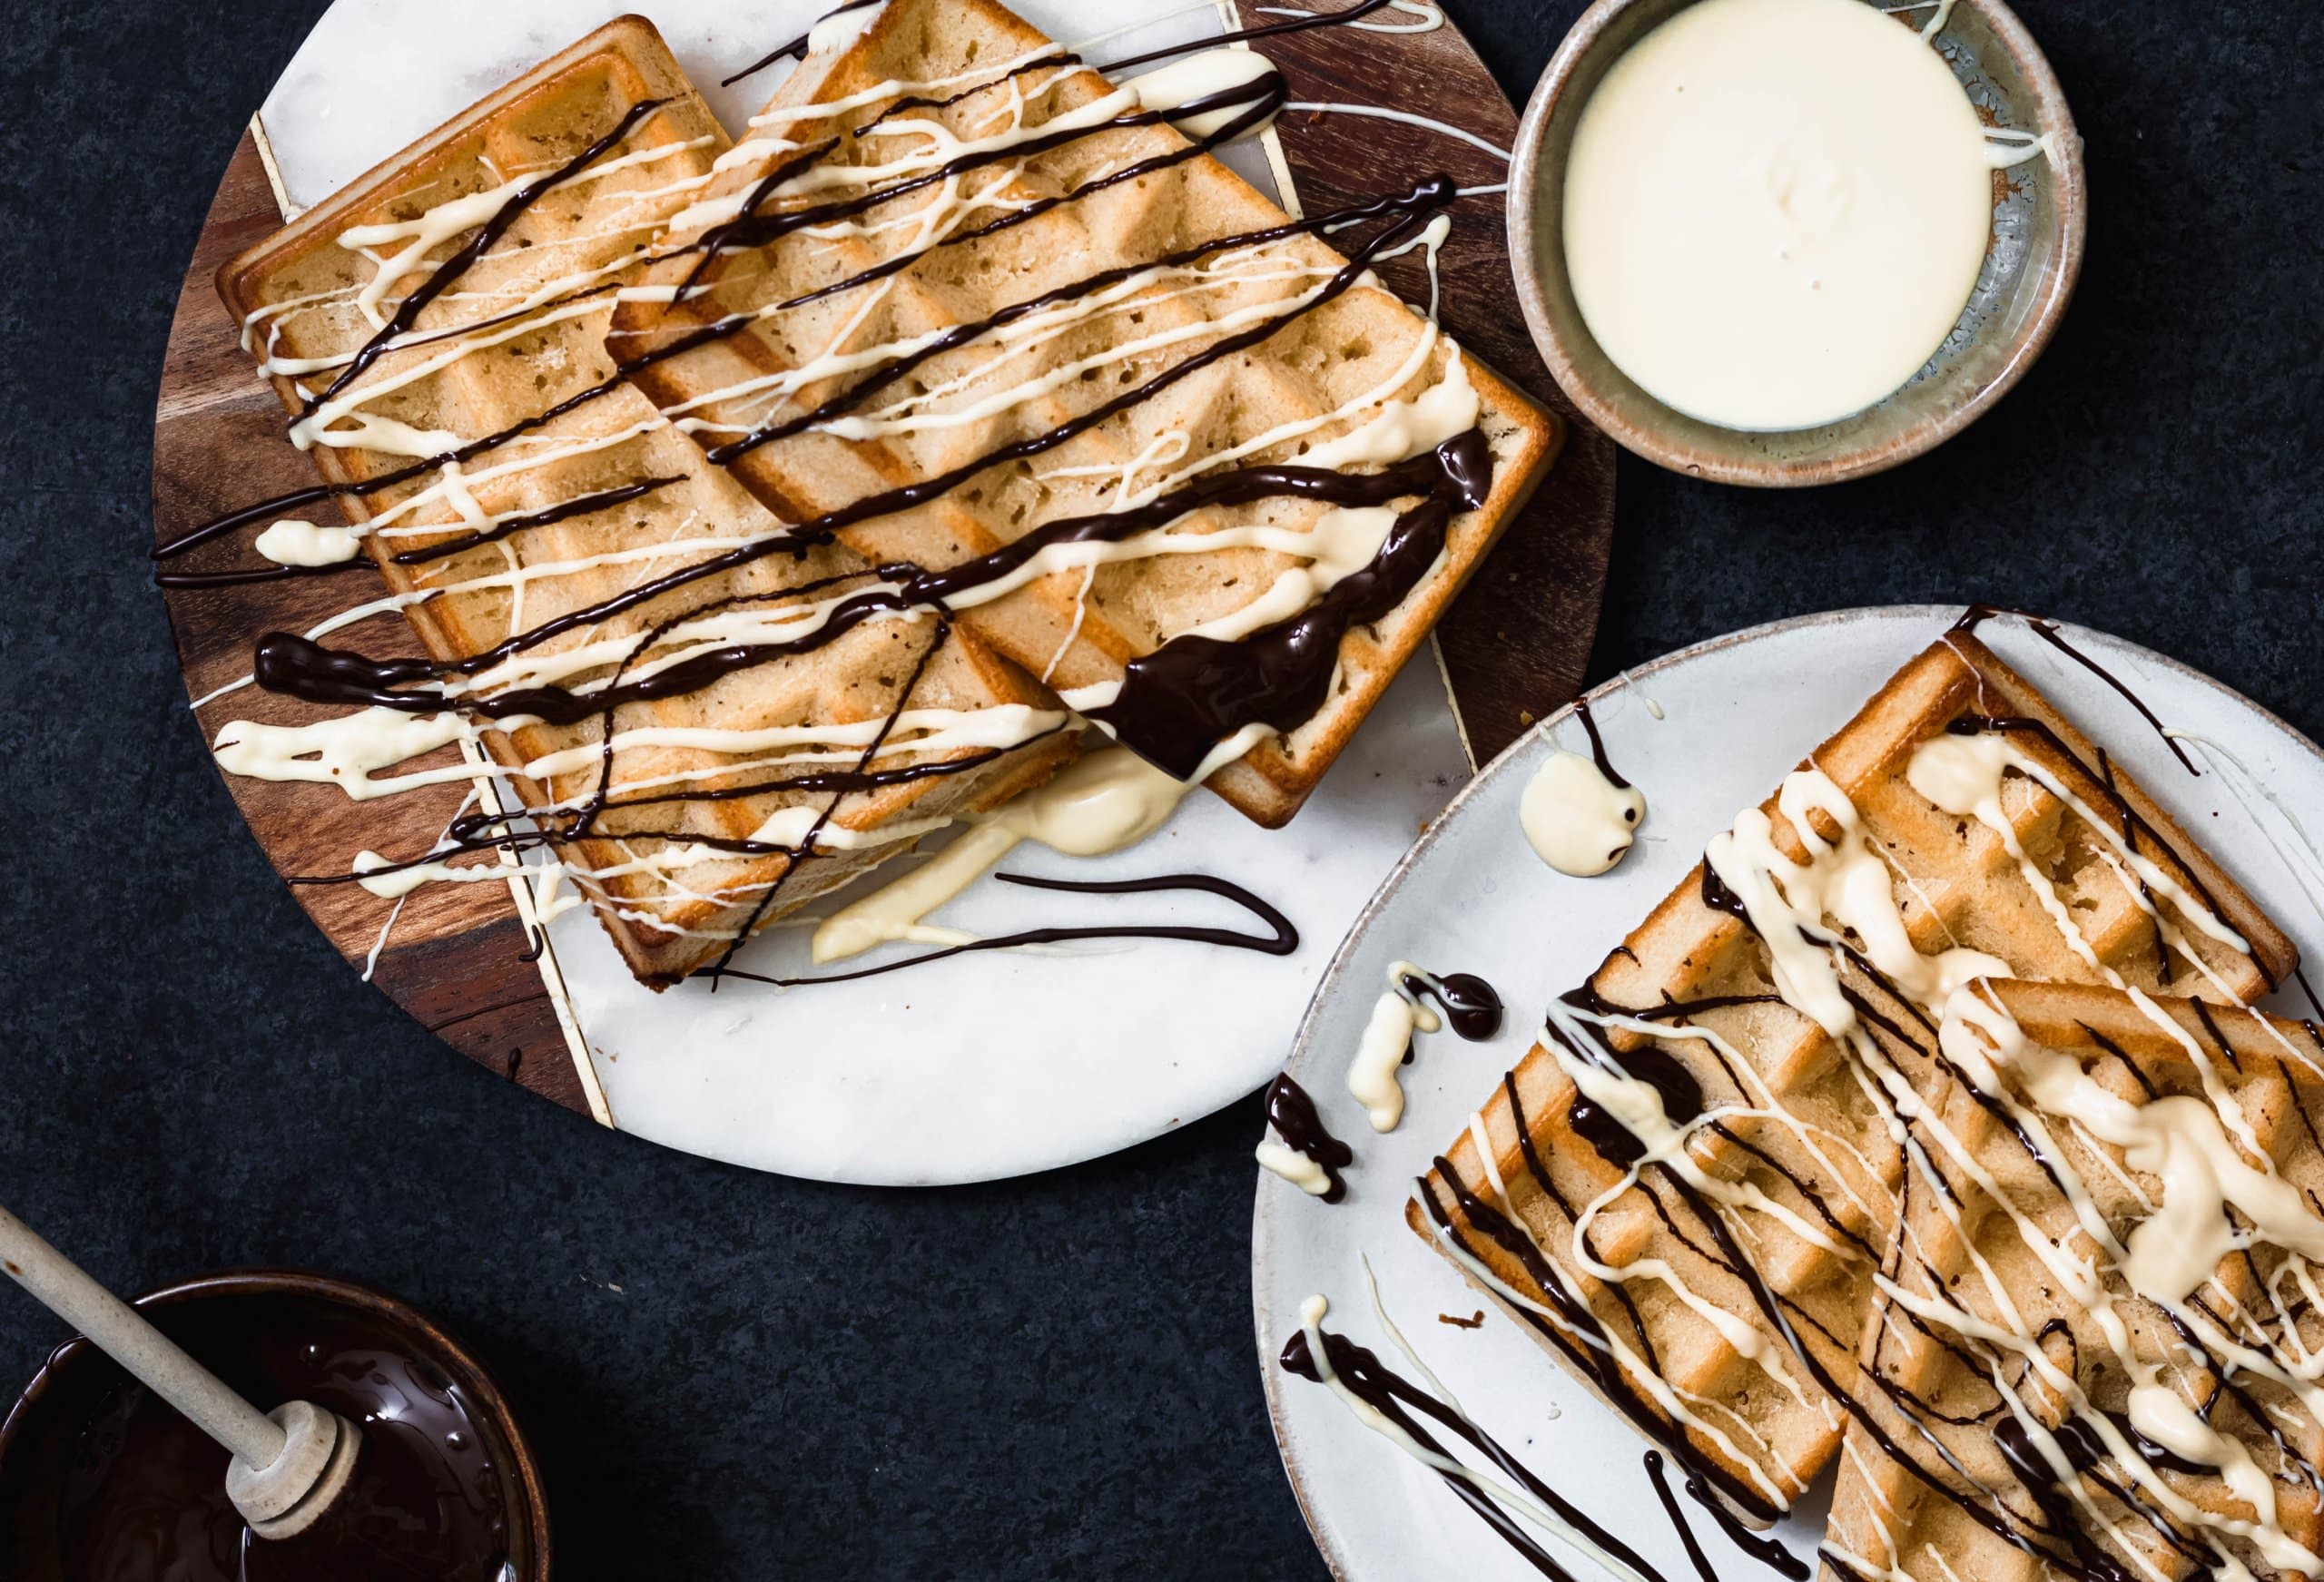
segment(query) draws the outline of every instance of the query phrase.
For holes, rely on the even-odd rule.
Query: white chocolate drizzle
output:
[[[1438,1013],[1407,985],[1406,979],[1418,971],[1410,962],[1397,961],[1388,970],[1388,990],[1379,997],[1361,1037],[1346,1079],[1347,1090],[1364,1105],[1374,1132],[1390,1133],[1401,1123],[1406,1098],[1400,1079],[1401,1067],[1412,1054],[1415,1031],[1433,1033],[1443,1026]]]

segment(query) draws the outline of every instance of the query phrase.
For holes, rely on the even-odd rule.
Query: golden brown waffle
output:
[[[2204,1133],[2275,1176],[2324,1239],[2324,1158],[2312,1121],[2324,1097],[2324,1038],[2311,1027],[2182,999],[2135,1000],[2111,989],[1996,981],[1965,990],[1945,1028],[1956,1061],[1911,1128],[1922,1166],[1905,1174],[1903,1220],[1864,1345],[1863,1421],[1850,1424],[1825,1552],[1827,1577],[1906,1577],[2006,1582],[2084,1574],[2113,1562],[2128,1576],[2211,1575],[2228,1553],[2260,1576],[2301,1575],[2299,1561],[2212,1523],[2262,1524],[2311,1553],[2324,1538],[2324,1504],[2314,1479],[2320,1436],[2313,1405],[2259,1366],[2220,1367],[2223,1339],[2297,1374],[2324,1335],[2306,1262],[2238,1215],[2251,1247],[2225,1256],[2177,1314],[2134,1291],[2127,1271],[2164,1301],[2141,1227],[2170,1243],[2181,1233],[2166,1217],[2175,1196],[2201,1194],[2195,1183],[2159,1178],[2160,1161],[2095,1135],[2078,1108],[2088,1098],[2137,1115],[2123,1125],[2185,1138]],[[2202,1460],[2181,1460],[2144,1438],[2131,1390],[2147,1374],[2250,1461],[2273,1512],[2261,1512]],[[2089,1270],[2102,1298],[2075,1287]]]
[[[606,392],[468,462],[453,482],[441,469],[344,503],[396,593],[459,587],[405,612],[431,657],[457,662],[745,542],[778,534],[782,525],[620,381],[604,343],[616,287],[631,280],[672,214],[699,195],[727,141],[649,24],[628,17],[605,27],[501,90],[221,270],[220,290],[263,356],[318,360],[315,371],[273,378],[291,412],[331,382],[403,299],[480,233],[506,185],[562,168],[656,99],[596,162],[533,201],[356,380],[335,430],[381,419],[440,438],[394,450],[317,444],[318,467],[336,485],[372,480],[455,443],[497,434],[603,385]],[[819,649],[729,673],[705,688],[619,707],[611,807],[566,850],[633,971],[658,988],[718,956],[749,919],[771,919],[858,875],[936,820],[994,804],[1049,774],[1074,749],[1061,731],[999,755],[959,746],[916,752],[917,725],[1008,706],[1058,720],[1054,703],[973,639],[926,619],[868,623]],[[479,691],[545,678],[573,688],[737,636],[732,623],[776,619],[790,588],[870,581],[864,563],[838,546],[762,558],[575,628],[527,651],[535,670],[485,674]],[[540,771],[517,783],[533,810],[578,807],[601,791],[603,722],[590,719],[487,732],[485,744],[508,767]],[[702,838],[749,841],[798,807],[829,817],[813,862],[764,851],[703,860]],[[964,769],[868,790],[734,791],[822,771],[906,771],[938,763]],[[606,499],[563,520],[507,529],[506,517]],[[359,293],[407,248],[368,316]],[[471,546],[406,565],[396,557],[464,541]],[[911,711],[867,761],[879,727],[900,708]],[[458,221],[414,237],[408,228],[448,211]],[[481,193],[466,213],[439,206]]]
[[[783,85],[680,243],[732,217],[771,171],[793,173],[759,212],[775,215],[897,188],[897,196],[763,244],[674,260],[654,280],[702,289],[674,306],[633,300],[617,316],[615,350],[631,359],[729,314],[758,315],[746,329],[640,370],[636,383],[712,447],[822,405],[910,346],[1112,271],[1287,223],[1282,212],[1207,155],[1098,189],[1092,183],[1188,147],[1169,125],[1114,128],[927,183],[917,181],[934,156],[1055,133],[1083,113],[1103,121],[1110,85],[1092,69],[1056,63],[1049,40],[992,0],[893,0],[852,48],[808,60]],[[1226,464],[1289,463],[1381,410],[1446,379],[1455,355],[1427,322],[1370,280],[1300,317],[1282,311],[1345,262],[1324,242],[1301,235],[1173,267],[1088,313],[1073,309],[944,351],[849,410],[873,431],[800,433],[746,451],[731,463],[744,486],[788,519],[803,522],[902,485],[940,477],[1095,410],[1276,313],[1282,326],[1260,344],[1200,370],[1039,457],[987,467],[934,500],[844,528],[842,539],[872,559],[949,568],[1060,520],[1105,510],[1129,486]],[[1551,463],[1562,439],[1558,423],[1484,368],[1467,362],[1497,470],[1484,506],[1454,518],[1443,557],[1392,612],[1345,634],[1336,680],[1317,712],[1209,777],[1212,787],[1263,824],[1289,819]],[[962,616],[997,649],[1074,698],[1174,637],[1248,608],[1302,557],[1251,545],[1138,558],[1054,573]],[[1315,526],[1324,506],[1279,494],[1254,504],[1206,507],[1174,529],[1180,538],[1260,524],[1291,535]],[[925,254],[900,271],[791,307],[784,305],[915,252]],[[1034,218],[976,241],[956,240],[1020,206],[1060,201]]]
[[[1856,830],[1846,833],[1799,776],[1787,785],[1819,848],[1851,852],[1892,936],[1837,928],[1840,951],[1799,946],[1829,977],[1827,1003],[1782,973],[1762,934],[1735,915],[1738,900],[1699,866],[1551,1018],[1568,1036],[1536,1046],[1448,1150],[1407,1218],[1443,1249],[1447,1226],[1472,1278],[1520,1315],[1576,1374],[1703,1469],[1736,1507],[1760,1519],[1785,1507],[1833,1459],[1846,1420],[1825,1382],[1852,1378],[1875,1269],[1896,1222],[1902,1162],[1890,1125],[1897,1104],[1929,1081],[1946,975],[1978,971],[1976,955],[1929,959],[1965,947],[2018,976],[2250,1001],[2296,965],[2290,943],[2170,819],[2027,683],[1966,633],[1954,632],[1907,665],[1808,761],[1852,803]],[[1666,1111],[1699,1105],[1716,1123],[1691,1128],[1684,1152],[1700,1179],[1654,1164],[1631,1184],[1611,1158],[1637,1149],[1606,1102],[1577,1105],[1574,1063],[1663,1083]],[[1974,752],[1992,734],[1947,732],[1980,718],[2002,725],[2009,752],[2105,820],[2099,829],[2014,766],[1994,779],[2007,839],[1976,817],[1945,811],[1913,783],[1920,751]],[[1778,799],[1759,811],[1775,853],[1802,863],[1810,850]],[[1599,1268],[1634,1270],[1627,1281],[1596,1277],[1575,1249],[1575,1220],[1601,1198],[1586,1244]],[[2250,948],[2225,943],[2191,923],[2171,894],[2221,919]],[[2109,832],[2153,865],[2159,886],[2141,886]],[[1806,902],[1812,871],[1834,871],[1831,858],[1786,881]],[[2180,941],[2166,977],[2158,917]],[[1888,973],[1872,968],[1909,941],[1911,959]],[[1827,1003],[1837,1031],[1793,1006]],[[1641,1036],[1665,1025],[1691,1035]]]

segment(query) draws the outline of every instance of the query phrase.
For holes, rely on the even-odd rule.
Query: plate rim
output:
[[[1785,617],[1704,639],[1619,672],[1542,719],[1474,774],[1393,866],[1352,922],[1320,977],[1284,1062],[1286,1073],[1305,1065],[1314,1051],[1322,1008],[1350,968],[1351,958],[1394,901],[1411,875],[1469,805],[1542,738],[1580,711],[1680,663],[1722,651],[1809,629],[1873,620],[1955,622],[1966,604],[1921,603],[1850,606]],[[1327,1540],[1305,1479],[1285,1438],[1285,1400],[1279,1369],[1275,1367],[1264,1308],[1262,1246],[1271,1244],[1271,1206],[1288,1201],[1265,1190],[1270,1173],[1256,1168],[1252,1223],[1251,1290],[1253,1331],[1267,1416],[1278,1459],[1316,1551],[1336,1582],[1354,1582],[1341,1553]],[[2198,668],[2132,640],[2070,621],[2052,621],[2071,641],[2088,640],[2130,653],[2208,688],[2226,703],[2242,707],[2324,766],[2324,747],[2266,706]],[[2023,620],[2016,611],[2000,611],[1995,619]]]

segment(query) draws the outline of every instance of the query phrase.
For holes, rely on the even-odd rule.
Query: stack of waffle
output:
[[[2316,1401],[2290,1384],[2246,1387],[2258,1373],[2297,1379],[2313,1344],[2309,1256],[2324,1254],[2324,1207],[2309,1197],[2324,1041],[2251,1007],[2298,965],[2290,940],[2111,758],[1965,630],[1911,662],[1770,801],[1710,843],[1705,860],[1548,1020],[1542,1040],[1491,1095],[1420,1185],[1407,1221],[1576,1374],[1757,1524],[1777,1518],[1846,1449],[1826,1565],[1834,1575],[1872,1577],[2176,1576],[2241,1564],[2260,1575],[2299,1575],[2314,1539]],[[2222,1126],[2275,1208],[2296,1207],[2301,1224],[2253,1223],[2248,1191],[2218,1196],[2080,1115],[2044,1114],[2063,1088],[2021,1083],[2022,1052],[1974,1060],[1978,1045],[2119,1051],[2101,1078],[2135,1105],[2193,1089],[2195,1111],[2163,1105],[2151,1118]],[[2238,1233],[2200,1293],[2156,1288],[2126,1240],[2177,1193]],[[2135,1381],[2151,1418],[2206,1417],[2217,1437],[2195,1447],[2106,1434]]]
[[[1209,782],[1256,819],[1287,820],[1555,455],[1557,425],[1208,157],[999,6],[895,0],[847,47],[809,56],[742,144],[730,144],[648,25],[625,18],[538,67],[222,270],[219,285],[434,664],[399,670],[311,649],[259,671],[305,696],[468,712],[538,828],[641,978],[659,988],[724,957],[735,941],[953,820],[988,810],[1052,774],[1138,658],[1182,639],[1232,656],[1252,639],[1321,656],[1312,696],[1162,766]],[[1354,509],[1316,502],[1312,477],[1198,495],[1228,471],[1293,466],[1338,478],[1411,473],[1463,434],[1472,449],[1457,502],[1422,480]],[[1100,531],[980,589],[980,561],[1039,531],[1139,510],[1137,536]],[[1375,565],[1416,520],[1443,544],[1384,597]],[[734,436],[822,409],[834,418],[773,443],[731,448]],[[731,221],[789,216],[778,237],[741,246]],[[911,494],[829,532],[827,514],[901,489]],[[452,851],[483,850],[507,827],[470,823]],[[1418,241],[1427,217],[1406,205],[1385,221]]]

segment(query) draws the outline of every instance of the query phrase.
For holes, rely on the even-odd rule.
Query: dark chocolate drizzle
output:
[[[1160,48],[1108,64],[1102,69],[1108,74],[1138,65],[1228,45],[1322,27],[1349,25],[1386,7],[1393,0],[1363,0],[1341,11],[1295,16],[1289,19],[1226,32],[1186,44]]]
[[[1583,727],[1590,746],[1591,756],[1601,776],[1618,789],[1629,789],[1632,783],[1616,769],[1610,759],[1600,732],[1587,697],[1576,702],[1575,713]]]
[[[723,976],[792,988],[864,979],[970,953],[1071,942],[1109,939],[1182,940],[1285,957],[1297,949],[1300,937],[1289,919],[1261,898],[1229,880],[1194,873],[1122,880],[1074,880],[1002,873],[995,876],[1000,881],[1049,891],[1101,895],[1197,891],[1222,897],[1250,912],[1271,930],[1264,936],[1213,928],[1176,925],[1112,925],[1072,928],[1047,927],[940,949],[908,958],[844,973],[783,978],[722,968]]]
[[[1984,604],[1974,604],[1949,630],[1970,634],[1986,620],[2007,614],[2023,620],[2040,639],[2092,673],[2130,703],[2156,733],[2190,774],[2200,777],[2201,771],[2142,697],[2109,670],[2072,644],[2052,621],[2028,612]]]
[[[1386,1366],[1374,1352],[1336,1333],[1319,1330],[1331,1372],[1355,1396],[1393,1423],[1426,1451],[1451,1459],[1443,1443],[1432,1434],[1428,1423],[1464,1441],[1574,1529],[1649,1582],[1665,1582],[1661,1573],[1620,1538],[1538,1477],[1504,1447],[1452,1408]],[[1555,1582],[1571,1582],[1571,1575],[1489,1498],[1464,1479],[1439,1470],[1447,1486],[1540,1572]],[[1278,1366],[1295,1377],[1320,1383],[1323,1380],[1305,1329],[1294,1333],[1279,1353]]]
[[[1656,1092],[1669,1123],[1683,1127],[1701,1116],[1705,1106],[1700,1084],[1680,1060],[1655,1044],[1643,1041],[1628,1049],[1620,1049],[1602,1029],[1592,1027],[1588,1048],[1577,1047],[1553,1022],[1544,1031],[1581,1059],[1647,1085]],[[1619,1170],[1629,1170],[1643,1157],[1646,1145],[1614,1114],[1578,1094],[1569,1113],[1569,1125],[1610,1164]],[[1586,985],[1561,997],[1562,1003],[1592,1017],[1630,1015]]]
[[[812,30],[774,48],[746,67],[721,82],[721,87],[732,86],[784,59],[803,60],[809,49],[812,34]],[[818,25],[834,17],[883,3],[885,0],[846,0],[819,19]]]
[[[1762,1565],[1793,1582],[1807,1582],[1813,1569],[1777,1540],[1745,1526],[1727,1503],[1713,1494],[1698,1476],[1689,1475],[1683,1484],[1686,1493],[1714,1518],[1732,1544]]]
[[[1433,453],[1444,483],[1393,524],[1374,562],[1337,583],[1302,614],[1232,642],[1195,635],[1182,636],[1130,661],[1117,700],[1085,712],[1133,750],[1177,779],[1191,779],[1217,744],[1254,723],[1287,732],[1316,713],[1327,701],[1343,639],[1354,627],[1382,620],[1398,607],[1441,558],[1455,510],[1473,510],[1483,504],[1492,470],[1491,453],[1481,431],[1472,429]]]
[[[1285,1145],[1312,1160],[1324,1173],[1329,1184],[1320,1201],[1334,1204],[1345,1199],[1345,1184],[1340,1171],[1354,1164],[1354,1149],[1329,1133],[1311,1096],[1287,1073],[1277,1076],[1264,1095],[1267,1121]]]
[[[1488,1040],[1497,1035],[1503,1022],[1504,1006],[1497,991],[1484,978],[1469,973],[1455,973],[1440,977],[1417,971],[1403,974],[1398,986],[1406,998],[1416,1002],[1423,996],[1434,1000],[1443,1014],[1446,1024],[1463,1040],[1472,1042]]]
[[[1685,1550],[1701,1582],[1720,1582],[1669,1487],[1664,1458],[1659,1450],[1649,1449],[1644,1454],[1644,1465],[1666,1515],[1680,1538]]]

